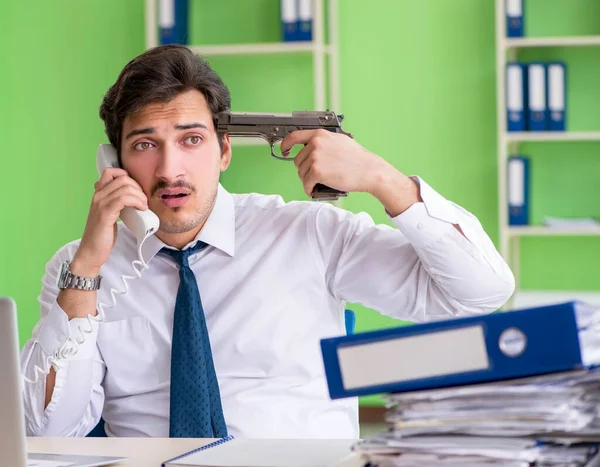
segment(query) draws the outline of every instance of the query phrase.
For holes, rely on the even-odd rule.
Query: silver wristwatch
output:
[[[83,277],[74,274],[69,270],[70,261],[66,261],[62,263],[57,280],[57,285],[59,289],[73,289],[89,291],[99,290],[102,276],[98,276],[94,278]]]

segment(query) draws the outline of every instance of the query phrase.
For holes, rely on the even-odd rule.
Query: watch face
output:
[[[57,277],[57,287],[60,288],[64,287],[64,281],[66,270],[67,270],[68,262],[63,262],[61,265],[58,276]]]

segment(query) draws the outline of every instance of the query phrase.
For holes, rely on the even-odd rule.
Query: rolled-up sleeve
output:
[[[514,290],[514,276],[475,216],[466,210],[444,198],[420,178],[415,177],[423,201],[416,203],[400,215],[391,219],[396,228],[385,225],[376,225],[365,213],[353,214],[328,205],[318,209],[314,223],[314,236],[317,253],[323,262],[328,286],[335,296],[345,301],[361,303],[392,317],[417,322],[422,322],[461,316],[471,316],[496,311],[509,299]],[[459,226],[463,236],[455,226]]]

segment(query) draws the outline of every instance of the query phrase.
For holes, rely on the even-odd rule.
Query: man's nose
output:
[[[177,148],[169,144],[165,144],[162,148],[159,163],[156,169],[155,176],[160,179],[170,182],[174,181],[181,177],[185,174],[183,163],[183,159]]]

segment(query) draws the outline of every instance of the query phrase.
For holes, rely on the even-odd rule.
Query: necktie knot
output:
[[[189,263],[188,260],[190,256],[200,251],[208,245],[204,242],[198,241],[192,246],[184,250],[176,250],[168,248],[162,248],[160,252],[170,256],[182,267],[189,267]]]

